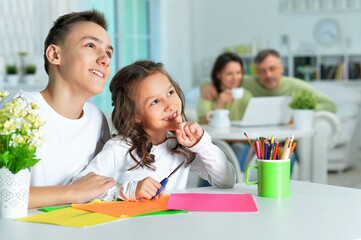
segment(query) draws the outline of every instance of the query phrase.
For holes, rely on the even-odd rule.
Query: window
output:
[[[104,112],[112,111],[111,100],[111,95],[109,89],[109,85],[113,76],[123,67],[141,59],[158,59],[158,44],[150,40],[153,39],[157,39],[156,34],[159,25],[157,19],[151,21],[150,16],[150,12],[157,13],[159,6],[158,0],[130,0],[96,1],[90,1],[89,7],[96,9],[104,13],[107,19],[109,25],[108,30],[115,52],[111,63],[112,72],[103,91],[100,95],[94,97],[93,102]],[[151,35],[151,29],[153,29],[153,35]],[[158,14],[154,14],[156,17]]]

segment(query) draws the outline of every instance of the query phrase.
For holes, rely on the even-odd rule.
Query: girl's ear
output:
[[[56,65],[60,65],[60,50],[59,46],[52,44],[48,46],[46,50],[46,56],[50,64]]]
[[[142,122],[140,117],[138,116],[137,115],[134,119],[136,123],[141,123]]]

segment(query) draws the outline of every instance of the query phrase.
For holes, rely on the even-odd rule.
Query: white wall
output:
[[[19,57],[17,53],[20,51],[25,51],[29,54],[25,58],[25,64],[37,64],[36,80],[40,81],[47,81],[47,75],[45,72],[43,65],[43,44],[49,30],[53,23],[59,16],[69,12],[84,10],[88,8],[88,0],[79,0],[75,1],[69,0],[0,0],[0,60],[4,58],[3,64],[19,64]]]
[[[192,87],[193,78],[192,57],[192,20],[193,16],[192,11],[192,1],[188,0],[160,0],[160,20],[161,24],[160,29],[160,61],[163,62],[165,68],[168,72],[180,85],[184,92],[188,90]]]
[[[183,89],[187,90],[189,86],[198,84],[209,72],[215,58],[222,52],[224,47],[233,47],[241,44],[248,45],[255,42],[258,49],[272,47],[284,54],[288,53],[287,49],[281,45],[281,35],[288,35],[291,53],[303,52],[328,53],[361,53],[361,14],[360,10],[319,11],[315,12],[286,14],[280,12],[279,1],[271,0],[180,0],[171,0],[163,2],[163,14],[168,17],[162,20],[163,34],[167,36],[161,46],[166,53],[163,59],[173,72],[175,78],[190,82],[182,82]],[[337,21],[340,25],[342,37],[336,45],[329,47],[324,47],[317,42],[314,36],[314,29],[317,23],[323,18],[331,18]],[[192,80],[187,76],[192,73]],[[190,27],[189,31],[184,28]],[[192,64],[188,65],[189,60]]]

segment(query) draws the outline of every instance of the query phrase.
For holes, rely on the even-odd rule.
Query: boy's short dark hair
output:
[[[82,22],[93,22],[97,24],[106,30],[107,30],[107,23],[105,18],[103,14],[95,10],[90,11],[74,12],[60,16],[54,23],[53,27],[50,29],[48,34],[44,43],[44,66],[47,73],[49,74],[48,69],[49,71],[49,62],[46,56],[46,51],[49,45],[54,44],[58,45],[63,43],[65,39],[69,33],[72,26],[77,23]]]
[[[255,60],[254,60],[256,64],[258,64],[262,62],[263,62],[264,59],[270,55],[274,56],[278,58],[280,58],[280,55],[276,50],[272,49],[266,49],[264,50],[263,50],[259,52],[258,53],[255,58]]]

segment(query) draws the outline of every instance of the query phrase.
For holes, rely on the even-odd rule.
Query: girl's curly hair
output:
[[[131,147],[128,152],[136,164],[128,170],[135,169],[139,167],[146,167],[150,169],[155,170],[152,164],[154,161],[154,155],[150,153],[151,149],[153,145],[150,137],[143,129],[140,123],[134,120],[139,116],[134,99],[137,90],[144,79],[153,74],[159,72],[167,76],[170,82],[174,87],[176,92],[180,98],[182,103],[182,107],[181,114],[183,119],[187,119],[184,113],[184,95],[178,84],[175,82],[163,68],[163,64],[147,60],[142,61],[138,61],[121,69],[113,78],[110,84],[110,90],[112,94],[112,104],[114,107],[112,114],[112,121],[115,128],[123,141],[127,142]],[[186,167],[195,159],[195,154],[177,142],[175,146],[171,150],[172,152],[183,155],[186,159]],[[132,154],[134,149],[140,158],[139,160]]]

